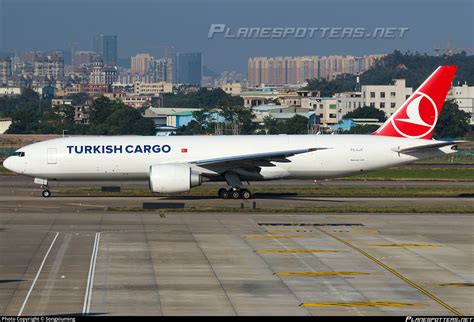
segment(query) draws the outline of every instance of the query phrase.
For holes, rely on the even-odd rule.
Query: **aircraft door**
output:
[[[47,163],[50,164],[57,164],[57,149],[55,148],[48,148],[47,151]]]

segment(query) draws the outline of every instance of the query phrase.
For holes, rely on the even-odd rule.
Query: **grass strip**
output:
[[[434,167],[428,168],[414,168],[405,167],[401,168],[394,168],[375,171],[365,173],[351,177],[355,179],[396,179],[412,179],[435,180],[445,180],[468,181],[474,181],[474,169],[470,168],[438,168]]]
[[[364,196],[371,197],[445,197],[474,196],[474,187],[373,187],[369,188],[357,187],[322,187],[318,186],[312,187],[271,187],[273,186],[261,187],[251,187],[252,193],[257,196],[286,195],[311,196],[334,197],[360,197]],[[69,195],[87,195],[110,196],[157,196],[145,188],[125,188],[120,192],[102,192],[100,188],[96,187],[85,187],[74,189],[60,189],[59,193]],[[173,195],[174,196],[215,196],[217,188],[199,187],[193,189],[188,193]],[[163,197],[169,195],[159,195]]]

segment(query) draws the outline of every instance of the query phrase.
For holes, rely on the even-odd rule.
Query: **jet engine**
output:
[[[161,165],[154,165],[150,167],[149,187],[152,192],[163,193],[177,193],[188,192],[193,187],[201,185],[201,175],[190,168],[189,166],[177,164],[165,164]]]

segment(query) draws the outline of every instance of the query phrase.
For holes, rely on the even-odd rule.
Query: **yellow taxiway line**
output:
[[[380,301],[369,301],[365,302],[330,302],[308,303],[304,303],[299,306],[306,307],[377,307],[390,306],[394,307],[407,306],[422,306],[421,304],[413,303],[392,302]]]
[[[431,244],[370,244],[368,246],[388,247],[437,247],[437,245]]]
[[[246,236],[242,236],[245,238],[256,238],[254,239],[263,238],[315,238],[315,236],[306,235],[302,236],[304,235],[248,235]]]
[[[326,250],[306,249],[263,249],[261,250],[256,250],[257,253],[315,253],[334,252],[339,252],[335,250]]]
[[[348,276],[349,276],[371,275],[373,273],[361,272],[335,272],[332,271],[328,272],[280,272],[274,273],[274,275],[279,276],[307,276],[311,277],[318,276],[343,276],[341,277]]]
[[[380,266],[394,275],[421,292],[451,312],[459,316],[463,316],[461,313],[437,297],[433,294],[414,282],[405,277],[394,269],[390,267],[374,257],[369,254],[360,248],[343,239],[332,234],[320,228],[316,227],[316,229],[325,234],[335,239],[358,252],[373,261]]]

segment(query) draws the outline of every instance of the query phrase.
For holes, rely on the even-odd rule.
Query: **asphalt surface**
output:
[[[112,205],[140,205],[145,201],[162,200],[156,197],[54,196],[48,199],[40,197],[40,190],[26,179],[19,177],[0,177],[0,315],[42,315],[46,314],[77,315],[403,315],[474,315],[474,252],[474,222],[472,214],[338,214],[316,213],[297,214],[129,212],[109,212],[106,207]],[[472,198],[328,198],[307,197],[297,201],[276,196],[256,200],[261,207],[275,207],[295,204],[323,205],[342,202],[383,206],[389,204],[426,204],[472,202]],[[190,199],[171,201],[189,204],[217,204],[237,201],[198,196]],[[292,181],[287,185],[304,185],[309,183]],[[61,184],[61,187],[76,187],[83,184]],[[356,182],[361,185],[386,183]],[[412,184],[407,181],[387,184]],[[462,185],[467,183],[436,183]]]
[[[110,207],[121,207],[142,208],[145,203],[182,204],[187,207],[200,207],[249,208],[256,207],[262,209],[295,208],[302,207],[309,208],[343,206],[375,207],[384,206],[388,207],[399,206],[451,206],[468,205],[474,203],[472,196],[440,197],[429,197],[419,198],[407,196],[403,197],[379,197],[375,196],[361,197],[340,196],[334,197],[312,196],[299,196],[291,193],[291,188],[313,187],[372,188],[421,188],[452,187],[469,188],[474,187],[474,182],[406,181],[353,181],[331,180],[314,182],[310,180],[289,180],[252,183],[248,188],[257,187],[288,187],[290,193],[257,193],[252,200],[223,200],[217,197],[217,190],[225,185],[221,183],[204,183],[203,187],[215,188],[216,193],[211,195],[169,196],[162,196],[150,194],[139,195],[123,193],[119,195],[106,195],[99,193],[64,193],[64,191],[82,188],[98,188],[102,186],[118,186],[125,188],[148,189],[147,182],[54,182],[50,183],[52,198],[42,198],[39,186],[34,184],[31,178],[19,176],[0,176],[0,210],[9,211],[48,212],[106,210]]]
[[[273,181],[251,182],[250,187],[273,186],[304,187],[312,186],[345,187],[437,187],[441,186],[446,187],[474,187],[474,181],[445,181],[399,180],[393,181],[383,180],[379,181],[375,180],[345,180],[336,179],[332,180],[319,180],[315,182],[310,180],[283,180]],[[106,186],[139,187],[148,188],[148,183],[141,181],[129,181],[125,182],[107,181],[99,182],[50,182],[51,188],[95,187]],[[20,188],[39,188],[33,183],[33,179],[29,177],[13,175],[0,175],[0,187],[9,188],[19,187]],[[222,182],[205,182],[204,186],[212,186],[218,188],[226,185]]]

